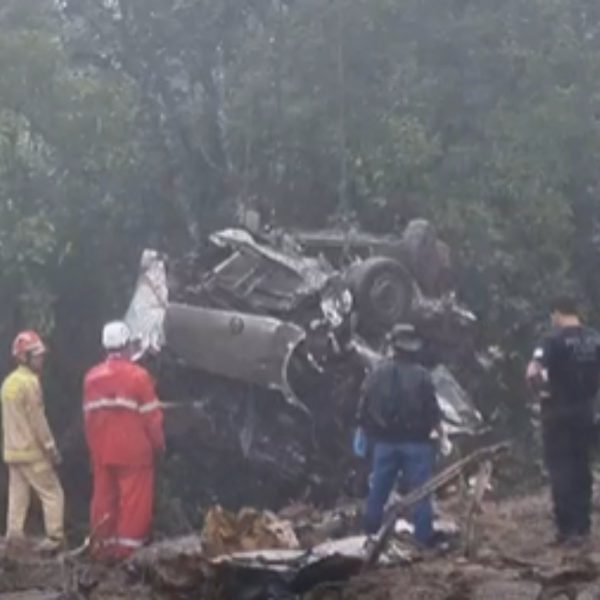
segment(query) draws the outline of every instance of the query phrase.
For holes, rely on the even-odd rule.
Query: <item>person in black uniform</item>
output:
[[[564,297],[556,300],[552,305],[551,317],[553,329],[536,348],[526,373],[527,379],[539,389],[545,388],[541,398],[542,433],[545,463],[549,474],[557,533],[557,542],[575,542],[585,538],[590,533],[591,519],[590,515],[593,482],[590,463],[594,431],[594,400],[598,391],[600,372],[600,333],[582,324],[576,304],[571,298]]]

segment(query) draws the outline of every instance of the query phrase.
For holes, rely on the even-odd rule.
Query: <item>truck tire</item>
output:
[[[349,285],[354,295],[355,303],[358,315],[358,326],[361,331],[372,334],[380,334],[397,323],[405,321],[409,318],[413,297],[413,281],[411,276],[402,264],[391,258],[376,255],[351,267],[348,274]]]

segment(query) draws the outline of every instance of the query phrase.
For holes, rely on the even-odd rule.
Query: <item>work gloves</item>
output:
[[[353,451],[355,456],[359,458],[366,458],[368,453],[368,439],[364,428],[359,426],[355,429],[353,439]]]
[[[439,446],[441,455],[447,458],[451,454],[453,449],[453,445],[448,436],[445,434],[441,436]]]

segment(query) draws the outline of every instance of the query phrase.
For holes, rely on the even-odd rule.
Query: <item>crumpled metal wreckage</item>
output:
[[[269,512],[245,508],[235,515],[217,506],[209,510],[201,536],[193,535],[157,543],[135,554],[131,561],[142,572],[149,575],[156,586],[179,591],[194,590],[202,592],[202,598],[239,598],[247,600],[261,600],[265,598],[294,598],[306,593],[318,586],[344,582],[361,571],[367,556],[370,540],[365,535],[349,535],[349,529],[342,537],[326,539],[315,544],[301,544],[294,532],[299,524]],[[378,560],[378,565],[383,567],[407,565],[421,559],[419,552],[409,543],[399,537],[392,539]],[[455,532],[455,523],[437,520],[434,527],[439,530]],[[410,531],[408,523],[400,518],[397,529],[399,534]],[[335,518],[335,510],[320,514],[324,520]],[[338,509],[354,512],[354,506]]]
[[[425,339],[424,362],[430,364],[448,434],[473,436],[484,427],[480,413],[445,363],[468,347],[476,317],[457,302],[454,292],[448,286],[438,285],[432,275],[447,274],[447,255],[425,221],[410,222],[402,239],[356,233],[342,238],[334,233],[272,233],[262,237],[234,228],[211,234],[212,251],[173,261],[153,250],[144,251],[137,283],[125,318],[138,342],[138,358],[156,357],[191,374],[207,375],[201,386],[189,385],[184,398],[177,398],[177,390],[168,390],[166,398],[176,406],[189,400],[191,386],[197,394],[192,403],[209,415],[231,409],[237,401],[243,414],[236,437],[242,456],[266,469],[273,468],[288,480],[303,476],[317,487],[350,464],[352,430],[362,381],[369,370],[384,355],[386,334],[395,322],[413,322]],[[439,262],[438,268],[420,268],[420,256],[430,262]],[[327,460],[337,465],[316,474]],[[430,294],[442,288],[438,297]],[[231,429],[223,433],[231,438]]]
[[[200,536],[188,536],[183,538],[158,543],[140,551],[131,559],[135,567],[148,576],[157,587],[182,592],[193,590],[203,593],[201,597],[236,598],[247,600],[260,600],[266,598],[293,598],[305,593],[319,585],[345,581],[359,573],[367,554],[368,542],[366,536],[352,536],[326,542],[309,549],[295,548],[264,549],[233,552],[210,557],[206,552]],[[417,555],[409,546],[394,540],[380,559],[379,565],[386,566],[408,564],[418,559]]]

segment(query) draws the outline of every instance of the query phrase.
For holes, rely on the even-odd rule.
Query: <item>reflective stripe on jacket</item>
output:
[[[32,370],[25,366],[19,366],[4,380],[0,394],[2,403],[3,451],[5,463],[30,463],[47,460],[48,452],[55,448],[55,441],[48,425],[45,413],[41,386],[39,378]]]
[[[162,410],[156,395],[153,382],[148,372],[128,359],[117,356],[112,356],[89,371],[85,378],[83,407],[86,437],[92,460],[102,465],[152,466],[155,451],[164,449],[163,422]]]

